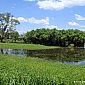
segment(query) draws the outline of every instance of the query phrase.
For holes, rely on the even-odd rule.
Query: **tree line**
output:
[[[85,31],[81,31],[77,29],[73,30],[74,29],[62,30],[57,30],[56,28],[52,29],[45,29],[45,28],[33,30],[28,32],[23,35],[19,35],[19,33],[14,29],[16,25],[20,24],[20,22],[10,13],[0,13],[0,39],[2,43],[4,39],[5,41],[7,40],[11,41],[10,40],[13,42],[16,42],[16,40],[23,40],[24,43],[28,43],[39,44],[47,45],[60,46],[66,46],[64,47],[71,45],[72,43],[75,47],[76,46],[80,47],[84,45],[85,41]]]
[[[83,31],[81,31],[77,29],[73,30],[74,29],[62,30],[53,29],[49,29],[41,28],[43,29],[39,29],[33,30],[31,31],[26,33],[25,36],[24,42],[25,41],[27,43],[41,44],[46,45],[61,46],[69,46],[70,44],[74,44],[74,46],[78,46],[79,47],[84,45],[85,39],[85,32]]]

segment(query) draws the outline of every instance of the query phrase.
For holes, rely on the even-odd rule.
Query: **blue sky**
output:
[[[20,21],[20,25],[16,26],[16,30],[21,34],[31,30],[33,29],[42,28],[49,28],[53,29],[51,28],[62,29],[75,29],[77,28],[81,30],[85,30],[85,0],[0,0],[0,13],[10,12],[12,14]]]

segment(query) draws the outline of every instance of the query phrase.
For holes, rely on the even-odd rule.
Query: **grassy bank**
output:
[[[85,80],[85,66],[81,66],[67,65],[57,62],[51,62],[36,58],[32,58],[20,57],[15,56],[3,55],[0,54],[0,85],[83,85],[81,84],[74,84],[74,81],[81,81]]]
[[[5,48],[18,49],[25,49],[34,50],[41,49],[45,49],[58,48],[55,46],[47,46],[36,44],[26,44],[14,43],[0,43],[0,48]]]

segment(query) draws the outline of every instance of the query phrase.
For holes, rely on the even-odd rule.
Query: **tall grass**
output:
[[[44,49],[57,48],[57,46],[47,46],[36,44],[26,44],[14,43],[0,43],[0,48],[5,48],[18,49],[27,49],[31,50]]]
[[[36,58],[31,58],[21,57],[6,55],[1,55],[0,53],[0,85],[75,85],[74,82],[75,81],[84,81],[85,79],[85,67],[84,65],[80,66],[74,65],[69,65],[63,64],[59,62],[53,62],[40,59]],[[82,82],[81,85],[83,85]]]

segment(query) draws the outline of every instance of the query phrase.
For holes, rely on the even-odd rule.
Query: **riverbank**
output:
[[[0,84],[3,85],[74,85],[74,81],[84,81],[85,79],[85,67],[83,64],[82,66],[72,65],[63,64],[59,62],[55,62],[47,61],[42,59],[25,57],[21,57],[6,55],[1,55],[0,53]],[[78,85],[77,83],[76,85]],[[79,85],[81,85],[80,83]]]
[[[57,46],[46,46],[38,44],[26,44],[14,43],[0,43],[0,48],[4,48],[17,49],[25,49],[32,50],[43,49],[47,49],[56,48],[60,48]]]

